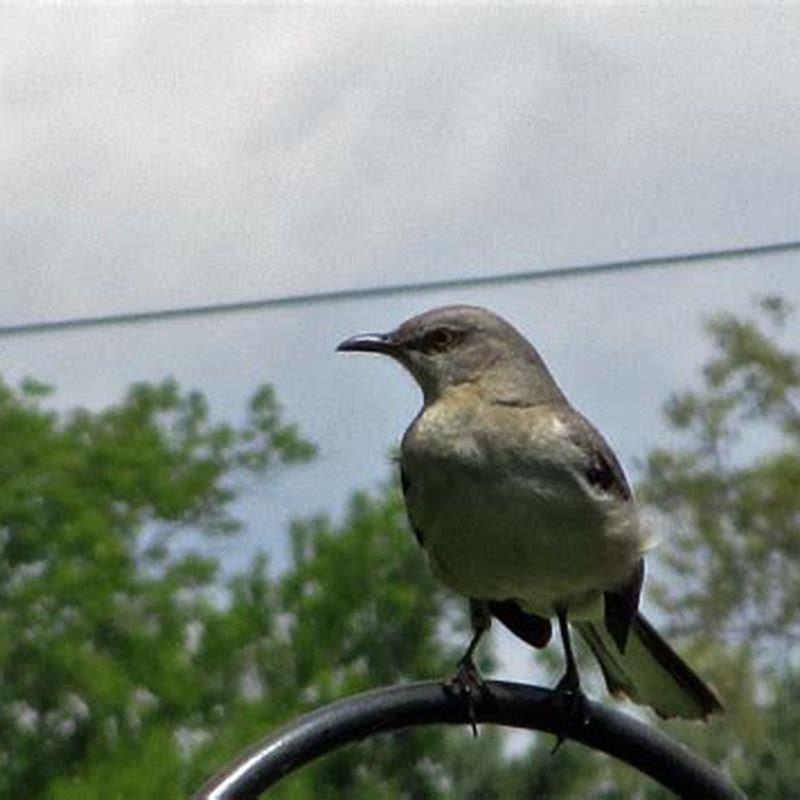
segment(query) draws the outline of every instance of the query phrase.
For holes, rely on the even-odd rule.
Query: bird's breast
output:
[[[419,530],[434,573],[447,585],[466,596],[490,599],[518,598],[531,610],[550,615],[554,603],[595,593],[625,581],[640,551],[633,509],[600,505],[566,464],[563,440],[551,419],[529,420],[522,426],[491,412],[487,415],[474,407],[452,406],[425,410],[405,435],[402,450],[403,469],[408,479],[406,498],[410,518]]]

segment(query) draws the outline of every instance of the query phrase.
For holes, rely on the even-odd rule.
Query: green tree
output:
[[[141,786],[140,796],[156,796],[146,788],[160,782],[158,772],[179,761],[179,745],[163,746],[198,715],[210,715],[222,696],[214,679],[201,680],[204,664],[188,642],[193,628],[216,614],[208,595],[218,565],[183,547],[182,553],[169,545],[185,529],[212,535],[230,534],[238,527],[230,509],[245,473],[267,473],[279,465],[307,459],[313,451],[292,426],[283,425],[273,393],[267,386],[254,395],[241,428],[210,422],[207,404],[200,394],[181,392],[173,382],[134,386],[121,403],[98,413],[82,410],[60,414],[42,407],[49,388],[29,380],[19,390],[0,384],[0,645],[0,797],[58,796],[52,785],[57,778],[68,783],[90,761],[102,760],[109,793],[129,797],[132,784]]]
[[[789,313],[786,303],[770,297],[759,304],[764,320],[738,319],[726,313],[715,316],[708,325],[717,352],[705,366],[703,391],[674,394],[665,410],[672,428],[686,437],[686,444],[675,450],[657,449],[647,457],[643,496],[672,522],[669,538],[662,549],[662,564],[670,571],[669,580],[662,580],[659,601],[682,630],[765,648],[781,648],[783,656],[800,638],[800,537],[798,531],[800,468],[800,360],[797,354],[785,351],[773,337],[779,334]]]
[[[682,635],[696,658],[716,680],[729,713],[707,729],[673,726],[684,738],[714,760],[727,766],[743,786],[751,786],[757,798],[786,797],[785,787],[792,785],[800,752],[798,718],[785,710],[786,699],[796,695],[800,664],[796,657],[800,634],[800,356],[781,342],[791,310],[787,302],[772,296],[757,303],[758,316],[742,318],[720,312],[707,323],[715,352],[704,368],[702,389],[673,394],[664,411],[682,443],[675,449],[654,449],[645,462],[642,495],[666,522],[668,532],[661,546],[656,596],[676,634]]]

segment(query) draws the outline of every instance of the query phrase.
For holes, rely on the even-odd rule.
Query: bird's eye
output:
[[[457,337],[453,330],[446,328],[437,328],[425,335],[421,342],[421,349],[425,352],[441,352],[449,348],[455,341]]]

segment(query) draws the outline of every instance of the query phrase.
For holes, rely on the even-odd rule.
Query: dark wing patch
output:
[[[544,648],[550,640],[552,633],[552,628],[550,620],[534,614],[523,611],[514,600],[505,600],[503,601],[488,601],[489,610],[504,626],[521,639],[536,648]]]
[[[401,465],[400,474],[401,486],[406,504],[407,515],[409,522],[411,528],[419,545],[424,547],[424,538],[422,533],[416,525],[411,517],[408,506],[408,492],[410,484],[407,474]]]
[[[644,559],[640,558],[634,573],[630,580],[616,591],[604,593],[604,619],[607,630],[617,645],[621,654],[624,654],[630,629],[637,612],[644,576]]]
[[[599,432],[582,416],[576,412],[565,420],[569,438],[583,453],[585,457],[584,476],[593,487],[626,501],[631,500],[633,495],[623,470],[615,454]]]
[[[592,454],[592,458],[585,472],[586,477],[590,484],[624,500],[632,500],[632,494],[621,468],[613,454],[607,454],[601,451],[597,451]],[[611,460],[607,456],[611,455]]]

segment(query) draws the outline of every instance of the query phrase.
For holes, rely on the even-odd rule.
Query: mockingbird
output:
[[[581,698],[579,676],[570,640],[569,619],[597,658],[610,693],[652,707],[660,716],[702,719],[723,709],[718,698],[638,611],[648,541],[633,495],[617,458],[599,432],[569,404],[534,347],[516,329],[495,314],[479,307],[453,306],[431,310],[407,321],[390,333],[358,335],[341,343],[337,350],[377,352],[391,356],[410,372],[422,389],[424,404],[402,439],[401,478],[409,520],[436,576],[447,586],[470,599],[474,635],[459,665],[460,682],[481,681],[471,657],[492,616],[533,647],[543,648],[551,638],[551,617],[557,617],[567,667],[556,691]]]

